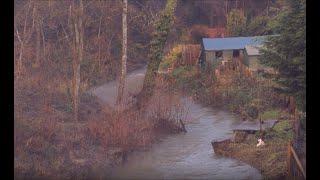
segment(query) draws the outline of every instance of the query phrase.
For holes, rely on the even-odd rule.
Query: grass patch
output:
[[[281,111],[273,109],[271,110],[266,111],[261,114],[261,119],[263,120],[274,119],[278,119],[280,112]]]
[[[288,130],[292,129],[292,127],[289,120],[283,120],[285,121],[281,121],[276,124],[275,125],[273,129],[278,132],[288,131]]]
[[[260,170],[265,179],[282,179],[286,176],[286,171],[287,143],[282,140],[278,138],[268,139],[270,140],[265,140],[266,145],[261,147],[256,147],[257,139],[255,135],[248,135],[246,139],[242,143],[228,142],[223,145],[219,149],[215,150],[216,153],[221,155],[234,158],[247,163]]]
[[[287,121],[281,121],[275,125],[273,129],[276,133],[277,137],[282,138],[280,139],[291,140],[293,139],[293,131],[292,126],[290,122],[291,121],[285,120]]]
[[[277,122],[273,128],[266,131],[265,132],[265,136],[264,134],[265,139],[270,140],[274,139],[278,139],[280,141],[289,141],[293,139],[293,130],[291,124],[292,123],[288,120],[284,120],[284,121]],[[258,137],[258,132],[256,136]]]

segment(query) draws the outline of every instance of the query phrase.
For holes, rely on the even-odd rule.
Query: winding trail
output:
[[[164,136],[159,143],[154,144],[150,150],[142,152],[135,152],[129,155],[128,160],[123,166],[119,166],[112,170],[111,179],[262,179],[262,176],[258,170],[246,164],[234,159],[217,156],[214,152],[210,142],[213,140],[224,139],[232,136],[232,129],[242,122],[230,113],[222,110],[205,107],[192,101],[188,98],[182,98],[183,104],[189,108],[189,115],[186,125],[187,133]],[[105,102],[110,104],[114,103],[116,92],[116,82],[111,82],[95,89],[92,92]],[[144,75],[145,67],[129,74],[127,81],[130,91],[135,91],[141,87]]]

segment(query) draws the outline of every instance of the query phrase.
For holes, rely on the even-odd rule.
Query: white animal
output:
[[[265,145],[264,140],[263,142],[261,138],[259,139],[258,140],[259,144],[258,142],[257,147]]]

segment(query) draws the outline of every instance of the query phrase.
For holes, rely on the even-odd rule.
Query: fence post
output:
[[[291,177],[291,142],[288,143],[287,154],[287,170],[288,172],[287,171],[288,175],[288,179],[292,178]]]

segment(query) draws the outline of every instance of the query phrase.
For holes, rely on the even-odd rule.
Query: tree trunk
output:
[[[100,37],[101,29],[101,25],[102,17],[100,17],[99,27],[98,34],[98,62],[99,72],[101,72],[101,41]]]
[[[267,16],[269,16],[269,10],[270,4],[270,0],[268,0],[267,3]]]
[[[17,64],[17,78],[20,78],[24,67],[23,68],[23,63],[22,61],[24,49],[24,45],[27,44],[27,43],[31,36],[33,27],[33,25],[29,33],[29,38],[27,35],[27,22],[29,9],[31,8],[31,1],[29,1],[27,11],[26,10],[24,25],[23,29],[23,33],[21,36],[17,28],[16,32],[17,36],[20,43],[20,47],[19,58]]]
[[[18,79],[22,73],[23,66],[22,62],[22,58],[23,54],[24,45],[21,41],[20,49],[19,58],[17,66],[18,64],[17,74],[18,72]]]
[[[75,55],[73,63],[73,75],[74,73],[73,82],[73,94],[74,118],[75,121],[78,121],[78,102],[79,96],[78,98],[79,90],[79,84],[80,84],[78,79],[79,79],[80,74],[80,70],[79,53],[79,46],[80,42],[79,41],[79,34],[78,27],[77,23],[74,24],[75,32],[75,40],[76,38],[75,45]]]
[[[37,18],[36,19],[36,64],[35,62],[36,67],[39,67],[41,65],[40,58],[41,41],[40,23],[40,19],[39,14],[36,13]]]
[[[122,49],[122,53],[121,70],[121,74],[119,83],[117,100],[117,104],[119,107],[122,106],[123,101],[125,84],[126,70],[127,52],[127,0],[123,0],[123,5],[122,22],[123,38]]]
[[[45,37],[43,27],[43,21],[41,21],[41,30],[42,38],[43,50],[42,54],[43,52],[43,57],[45,63],[46,61],[46,57],[47,59],[46,52],[46,48]]]
[[[82,23],[83,9],[83,4],[82,0],[80,0],[80,9],[79,14],[75,17],[77,17],[75,23],[74,22],[75,34],[75,52],[76,54],[73,62],[74,80],[73,78],[74,88],[73,96],[74,98],[74,120],[77,121],[78,121],[79,106],[79,99],[80,79],[80,65],[82,61],[83,57],[83,27]]]
[[[228,10],[228,0],[225,0],[225,17],[227,20]]]

